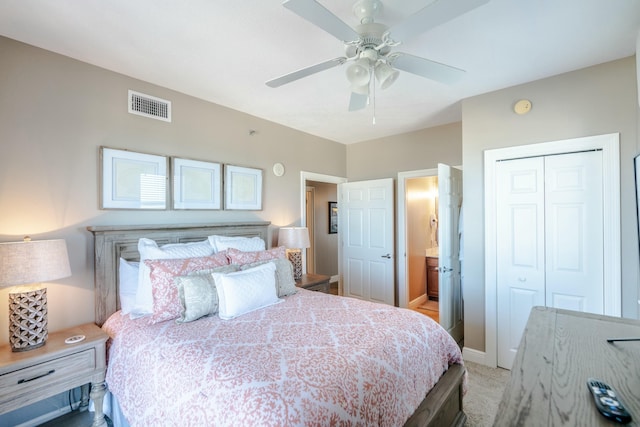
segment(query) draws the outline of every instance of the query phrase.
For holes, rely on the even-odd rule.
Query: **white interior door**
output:
[[[345,183],[339,185],[339,224],[342,254],[343,295],[371,301],[395,305],[394,267],[395,263],[394,248],[394,202],[393,179],[377,180]]]
[[[439,253],[439,322],[452,336],[458,342],[462,341],[464,334],[462,296],[459,251],[459,217],[462,200],[462,171],[443,164],[438,164],[438,231]]]
[[[544,157],[513,160],[499,162],[496,166],[497,200],[496,218],[497,230],[497,326],[498,366],[510,369],[516,354],[531,308],[545,305],[544,224]]]
[[[602,314],[604,310],[603,195],[602,151],[576,153],[503,161],[496,164],[497,282],[497,325],[498,366],[511,368],[531,307],[538,305]]]

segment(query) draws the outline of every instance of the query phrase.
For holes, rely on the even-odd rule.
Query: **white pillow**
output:
[[[139,276],[139,262],[128,261],[120,257],[119,264],[119,294],[121,310],[122,314],[129,314],[135,305],[136,292],[137,292]]]
[[[266,249],[265,243],[263,239],[259,237],[247,237],[229,236],[213,235],[208,237],[209,242],[216,252],[220,252],[230,248],[234,248],[244,252],[262,251]]]
[[[277,296],[275,284],[275,274],[276,266],[272,263],[267,263],[254,268],[227,274],[217,273],[212,273],[215,283],[218,295],[219,305],[219,317],[225,320],[229,320],[252,311],[284,301]]]
[[[212,247],[207,240],[199,242],[168,244],[159,247],[155,241],[147,238],[140,238],[138,245],[138,249],[140,256],[140,262],[138,286],[136,296],[135,306],[131,312],[131,318],[139,317],[153,313],[153,298],[149,267],[145,265],[144,261],[150,259],[181,259],[203,257],[213,255],[214,251]]]

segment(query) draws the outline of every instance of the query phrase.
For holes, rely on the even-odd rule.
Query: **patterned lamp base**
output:
[[[48,336],[47,325],[47,307],[46,288],[19,293],[9,293],[9,340],[13,352],[27,351],[40,347],[44,345]]]
[[[296,280],[300,280],[302,276],[302,252],[299,250],[288,250],[287,254],[289,261],[293,264],[294,278]]]

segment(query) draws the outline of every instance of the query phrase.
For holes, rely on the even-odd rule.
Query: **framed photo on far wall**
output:
[[[224,209],[231,210],[262,210],[262,170],[252,168],[229,165],[224,165]]]
[[[202,161],[184,159],[172,157],[173,189],[173,209],[194,209],[217,210],[221,209],[221,164],[217,163]]]
[[[334,234],[338,233],[338,209],[337,202],[328,202],[329,225],[329,234]]]
[[[168,190],[167,185],[168,158],[164,156],[140,153],[104,147],[100,147],[101,184],[100,209],[147,209],[162,210],[167,209]]]

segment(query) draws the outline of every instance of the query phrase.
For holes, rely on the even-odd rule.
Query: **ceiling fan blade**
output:
[[[359,40],[358,33],[328,10],[323,6],[314,0],[286,0],[283,4],[283,6],[332,35],[343,42]]]
[[[491,0],[436,0],[435,2],[427,6],[410,16],[401,23],[389,30],[391,38],[396,41],[402,41],[410,38],[451,20],[463,14],[489,2]]]
[[[399,53],[397,57],[392,62],[392,67],[423,77],[443,83],[450,84],[454,83],[461,79],[464,75],[465,71],[454,67],[443,64],[420,57],[404,53]]]
[[[368,102],[368,95],[360,94],[353,92],[351,94],[349,106],[349,111],[356,111],[362,109],[366,107]]]
[[[347,61],[347,58],[343,57],[339,57],[317,64],[313,65],[266,82],[266,85],[274,88],[297,80],[322,71],[341,65]]]

